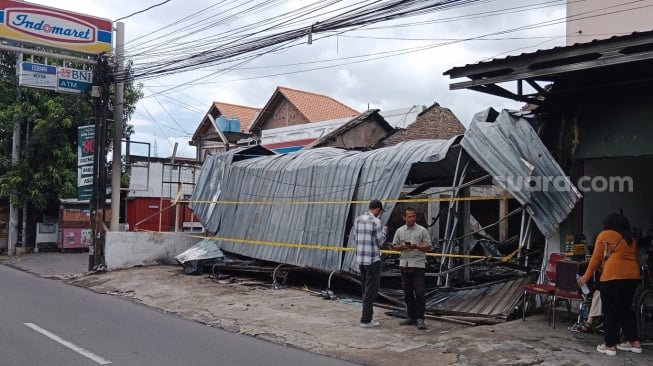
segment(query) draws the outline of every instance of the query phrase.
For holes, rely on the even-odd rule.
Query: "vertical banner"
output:
[[[94,156],[95,146],[94,125],[78,126],[78,179],[77,196],[78,200],[90,200],[92,195],[93,187],[93,176]]]

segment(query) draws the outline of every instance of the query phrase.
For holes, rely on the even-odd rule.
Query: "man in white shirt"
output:
[[[416,223],[417,214],[414,208],[406,208],[403,217],[405,224],[396,231],[393,242],[393,250],[401,251],[400,266],[402,270],[402,277],[404,296],[406,307],[407,319],[400,322],[400,325],[417,325],[417,328],[422,330],[426,328],[424,321],[425,305],[425,277],[426,257],[425,253],[431,249],[431,240],[427,230],[422,226]]]

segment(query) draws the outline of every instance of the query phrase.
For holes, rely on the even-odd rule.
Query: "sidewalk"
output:
[[[428,330],[424,331],[398,325],[399,319],[385,314],[388,310],[375,307],[375,318],[383,325],[373,329],[361,329],[358,325],[361,305],[352,299],[326,300],[298,288],[273,289],[270,282],[239,277],[235,283],[221,284],[205,276],[187,276],[180,266],[162,266],[142,267],[96,274],[85,274],[88,262],[88,253],[35,253],[11,258],[3,257],[2,263],[43,276],[62,280],[100,293],[120,296],[209,325],[279,343],[368,365],[528,365],[650,365],[653,360],[653,347],[645,345],[643,354],[619,352],[616,358],[599,354],[594,347],[603,341],[599,336],[589,335],[585,340],[578,340],[566,328],[566,321],[560,317],[557,330],[550,328],[542,314],[530,316],[525,321],[517,320],[496,325],[472,327],[427,319]]]

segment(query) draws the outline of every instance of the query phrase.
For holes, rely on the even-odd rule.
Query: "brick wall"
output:
[[[435,104],[419,114],[415,122],[411,124],[404,130],[400,130],[381,142],[379,147],[392,146],[404,141],[420,139],[448,139],[454,136],[465,133],[465,128],[453,113],[447,108],[440,107],[439,105]]]

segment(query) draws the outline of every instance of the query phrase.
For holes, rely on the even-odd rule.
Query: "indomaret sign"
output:
[[[112,25],[111,20],[93,17],[77,13],[16,0],[0,0],[0,38],[49,47],[72,50],[92,54],[111,51],[112,43]]]

